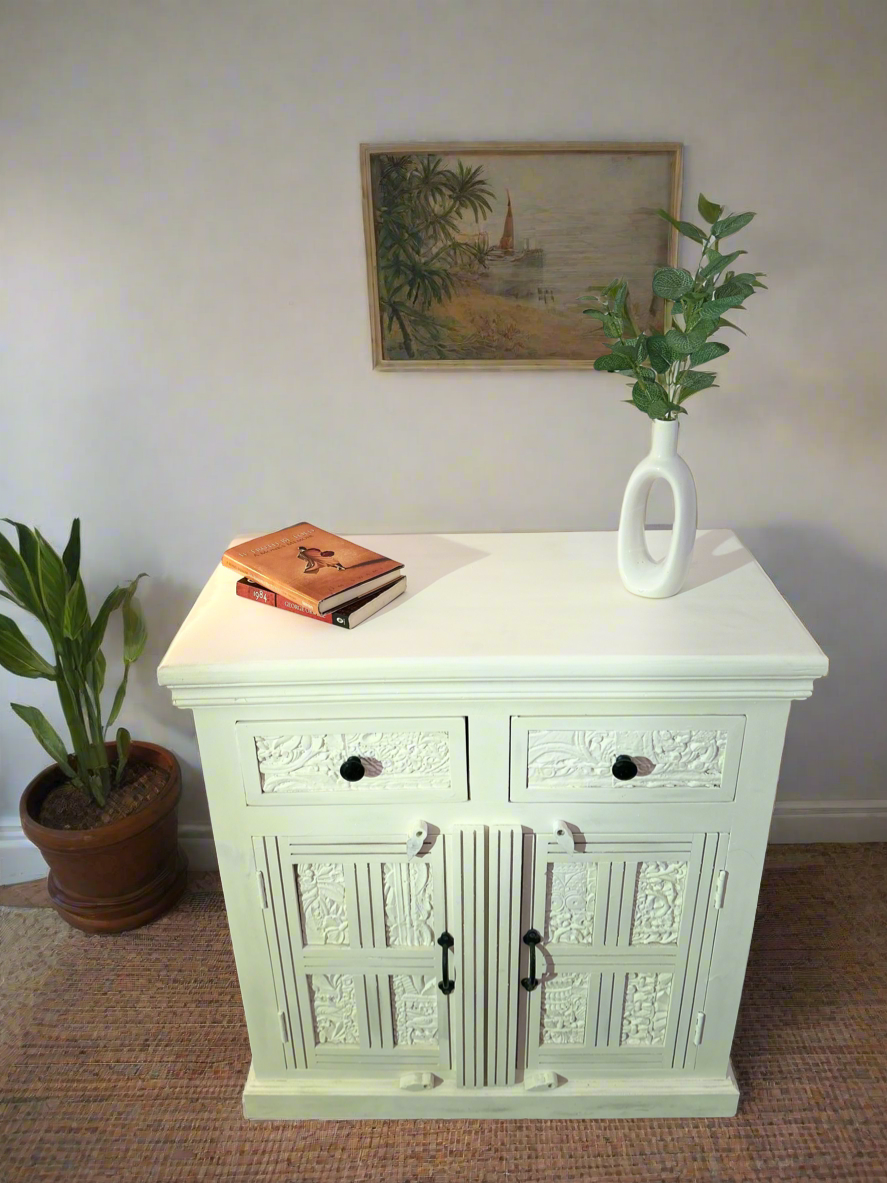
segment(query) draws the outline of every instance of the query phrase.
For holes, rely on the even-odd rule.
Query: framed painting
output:
[[[592,287],[623,277],[627,280],[640,326],[664,328],[664,302],[652,295],[651,280],[656,267],[677,264],[677,232],[656,213],[660,207],[679,219],[681,192],[681,145],[670,143],[471,143],[361,145],[361,162],[374,368],[389,370],[443,368],[590,368],[605,348],[600,323],[581,314]]]

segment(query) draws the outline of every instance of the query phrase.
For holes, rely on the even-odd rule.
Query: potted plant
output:
[[[744,228],[756,215],[751,212],[724,215],[724,207],[699,194],[698,210],[706,228],[672,218],[664,209],[657,212],[681,234],[702,246],[696,272],[674,267],[657,268],[652,278],[653,292],[665,301],[665,332],[644,333],[637,326],[626,281],[616,279],[599,293],[584,312],[600,320],[610,350],[594,362],[597,370],[628,375],[631,379],[631,404],[653,420],[651,451],[632,472],[624,495],[618,535],[618,564],[624,586],[635,594],[655,598],[675,595],[684,583],[695,542],[697,519],[696,487],[689,468],[677,452],[680,415],[688,413],[684,404],[692,395],[715,385],[716,373],[698,368],[730,352],[726,344],[710,339],[722,328],[738,329],[724,315],[743,310],[744,302],[763,286],[760,272],[736,272],[730,268],[745,250],[721,251],[721,241]],[[647,549],[645,538],[646,503],[652,484],[658,477],[669,481],[673,494],[675,515],[670,548],[665,560],[654,562]]]
[[[0,529],[0,595],[35,617],[46,631],[54,656],[48,661],[32,646],[12,619],[0,614],[0,665],[25,678],[43,678],[55,683],[71,741],[68,746],[38,708],[12,703],[12,710],[25,721],[54,762],[33,779],[21,797],[21,827],[49,864],[48,889],[54,907],[71,925],[89,932],[118,932],[145,924],[172,906],[184,891],[187,865],[177,843],[177,808],[181,784],[179,764],[171,752],[150,743],[133,742],[126,728],[118,727],[113,743],[105,737],[117,719],[125,697],[130,667],[143,652],[148,634],[135,594],[140,577],[109,592],[94,619],[90,615],[80,569],[80,523],[76,518],[61,557],[38,531],[4,518],[17,530],[18,550]],[[107,663],[101,648],[110,616],[120,608],[123,622],[123,675],[104,722],[102,700]]]

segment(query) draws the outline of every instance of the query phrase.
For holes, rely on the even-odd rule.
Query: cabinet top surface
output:
[[[210,578],[158,668],[161,684],[178,685],[501,677],[678,678],[682,677],[809,678],[825,674],[828,661],[753,557],[730,530],[700,530],[690,571],[682,593],[665,600],[642,599],[625,591],[618,577],[615,532],[362,536],[356,541],[404,562],[408,581],[406,594],[352,631],[246,601],[235,594],[236,573],[219,566]],[[648,532],[648,545],[655,558],[665,554],[670,533]]]

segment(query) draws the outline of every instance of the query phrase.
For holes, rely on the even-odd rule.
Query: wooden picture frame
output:
[[[475,369],[589,369],[605,348],[599,322],[581,315],[581,301],[591,287],[625,275],[634,299],[644,301],[639,320],[664,327],[664,308],[649,286],[655,266],[677,266],[679,234],[655,212],[659,207],[680,218],[683,146],[678,143],[537,142],[444,143],[361,144],[361,169],[373,364],[378,370]]]

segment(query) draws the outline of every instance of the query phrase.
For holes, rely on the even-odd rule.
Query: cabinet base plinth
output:
[[[261,1120],[459,1119],[560,1118],[573,1119],[643,1117],[727,1117],[735,1115],[740,1093],[731,1067],[725,1078],[679,1077],[627,1077],[564,1082],[555,1090],[529,1093],[522,1085],[484,1089],[464,1089],[447,1080],[429,1091],[404,1092],[395,1079],[282,1079],[258,1080],[251,1068],[243,1094],[243,1113],[246,1118]]]

